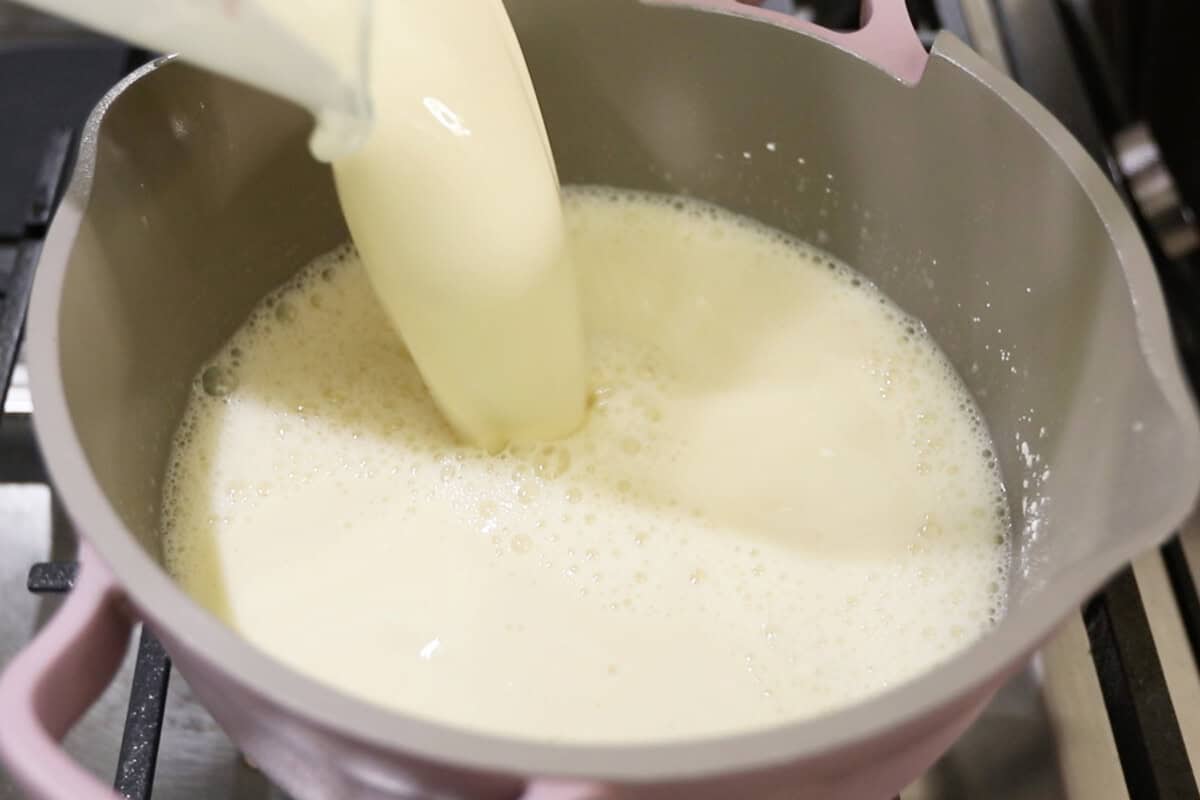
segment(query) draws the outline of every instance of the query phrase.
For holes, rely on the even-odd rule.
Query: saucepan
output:
[[[740,797],[885,798],[897,792],[933,762],[1068,613],[1132,557],[1160,542],[1192,507],[1200,480],[1200,430],[1180,371],[1151,261],[1120,198],[1078,144],[1042,107],[948,33],[924,52],[899,0],[866,2],[864,29],[840,34],[732,2],[513,0],[508,4],[534,79],[562,179],[702,197],[818,244],[860,270],[927,326],[963,376],[990,426],[1006,484],[1014,529],[1008,615],[987,636],[922,676],[849,708],[763,730],[711,739],[597,746],[528,741],[479,733],[373,706],[291,670],[243,640],[189,599],[162,569],[158,537],[160,477],[196,369],[236,329],[257,300],[311,258],[347,239],[328,171],[305,151],[311,119],[294,106],[167,58],[141,69],[107,95],[88,123],[73,179],[47,239],[28,318],[29,358],[39,439],[60,496],[81,534],[81,572],[69,600],[0,682],[0,751],[17,781],[37,798],[102,798],[112,792],[70,760],[57,742],[114,673],[137,619],[156,633],[197,695],[246,755],[296,798],[721,798]]]

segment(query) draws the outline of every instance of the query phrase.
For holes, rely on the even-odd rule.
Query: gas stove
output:
[[[1200,757],[1200,517],[1159,550],[1142,557],[1068,619],[1030,665],[1001,690],[984,714],[935,767],[902,794],[903,800],[1122,800],[1200,800],[1195,766]],[[947,28],[1017,80],[1062,120],[1107,171],[1133,210],[1158,266],[1183,358],[1193,380],[1200,376],[1200,235],[1191,209],[1200,207],[1200,98],[1196,51],[1186,46],[1200,31],[1200,5],[1162,0],[910,0],[910,10],[924,41]],[[48,482],[32,432],[32,405],[19,347],[23,317],[42,239],[69,170],[77,134],[89,109],[108,87],[149,56],[0,1],[0,198],[0,387],[5,388],[0,440],[0,665],[13,656],[54,611],[74,578],[75,535]],[[248,764],[198,703],[151,634],[139,634],[117,679],[66,739],[69,752],[98,774],[111,775],[120,795],[158,800],[284,798],[261,773]],[[769,0],[763,5],[841,29],[854,25],[858,0]],[[0,768],[0,800],[19,796]]]

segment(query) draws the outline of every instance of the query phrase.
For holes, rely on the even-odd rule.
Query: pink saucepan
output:
[[[154,630],[197,695],[248,757],[296,798],[887,798],[932,764],[1062,619],[1122,564],[1161,541],[1192,507],[1200,476],[1197,420],[1177,362],[1154,270],[1133,222],[1096,165],[1044,109],[950,34],[941,34],[927,54],[910,27],[902,0],[867,0],[862,30],[838,34],[730,1],[510,0],[509,7],[531,69],[563,180],[684,193],[709,200],[815,242],[856,267],[925,323],[963,375],[990,425],[1010,497],[1014,527],[1009,614],[991,633],[939,667],[866,702],[819,717],[723,738],[586,746],[487,735],[373,706],[299,674],[251,646],[189,599],[161,567],[158,518],[161,475],[193,375],[267,291],[347,236],[327,170],[306,154],[310,118],[289,104],[167,58],[140,70],[106,96],[88,123],[73,181],[50,231],[34,289],[27,336],[38,433],[55,484],[81,535],[81,574],[68,602],[0,680],[0,753],[17,781],[35,798],[100,800],[113,792],[71,760],[57,742],[112,676],[138,619]]]

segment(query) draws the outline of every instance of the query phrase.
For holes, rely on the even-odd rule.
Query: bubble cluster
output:
[[[408,352],[389,326],[350,246],[318,259],[260,303],[237,334],[201,369],[177,436],[164,487],[164,549],[169,568],[190,592],[261,646],[298,667],[383,704],[476,728],[545,739],[656,739],[740,730],[819,713],[903,681],[981,636],[1004,612],[1008,566],[1006,502],[987,428],[961,382],[921,324],[898,309],[862,276],[819,250],[711,205],[600,187],[566,190],[564,208],[591,352],[589,414],[583,429],[560,442],[513,445],[495,455],[461,444],[442,421]]]

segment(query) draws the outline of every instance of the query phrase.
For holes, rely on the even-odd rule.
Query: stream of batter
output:
[[[364,147],[333,165],[339,198],[356,246],[388,318],[406,342],[440,410],[461,438],[492,451],[508,443],[552,440],[573,432],[582,422],[586,397],[586,361],[574,274],[565,250],[557,177],[536,97],[514,32],[500,0],[391,0],[374,4],[370,74],[375,127]]]

